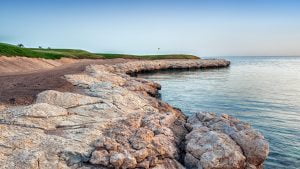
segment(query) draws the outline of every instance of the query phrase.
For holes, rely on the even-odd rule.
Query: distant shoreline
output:
[[[0,44],[0,56],[14,57],[15,56],[25,57],[32,58],[55,59],[67,58],[78,59],[114,59],[118,58],[129,59],[144,59],[148,60],[169,59],[199,59],[199,57],[193,55],[183,54],[164,54],[142,55],[123,54],[105,53],[94,53],[87,51],[79,49],[63,49],[41,48],[43,47],[37,48],[27,48],[20,44],[17,46],[9,44],[1,43]]]

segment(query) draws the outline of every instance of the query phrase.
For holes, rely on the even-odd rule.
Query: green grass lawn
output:
[[[92,53],[84,50],[72,49],[51,49],[29,48],[22,48],[17,46],[4,43],[0,43],[0,55],[5,56],[11,57],[12,56],[20,56],[32,58],[58,59],[63,58],[85,59],[112,59],[116,58],[135,59],[146,59],[150,60],[161,59],[199,59],[199,58],[193,55],[176,54],[162,55],[138,55],[120,54],[98,53]]]

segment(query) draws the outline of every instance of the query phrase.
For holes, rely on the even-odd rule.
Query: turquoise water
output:
[[[162,85],[161,96],[163,100],[180,109],[189,115],[199,111],[207,111],[221,113],[226,113],[248,122],[255,128],[262,132],[266,138],[270,143],[270,154],[265,164],[265,168],[269,169],[280,168],[293,169],[300,168],[300,57],[224,57],[232,62],[229,68],[205,70],[183,71],[166,71],[149,74],[143,74],[138,76],[156,81]]]

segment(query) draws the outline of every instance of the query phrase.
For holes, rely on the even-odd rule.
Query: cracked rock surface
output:
[[[63,77],[77,87],[76,93],[54,91],[50,90],[40,93],[37,97],[36,103],[28,106],[23,106],[0,109],[0,168],[34,169],[72,168],[88,169],[105,168],[154,168],[158,169],[171,168],[260,168],[267,155],[267,143],[261,134],[255,131],[248,125],[228,116],[224,117],[219,117],[213,114],[198,114],[187,119],[182,112],[155,98],[160,88],[159,84],[143,79],[132,77],[128,75],[146,71],[151,71],[163,69],[180,69],[225,67],[229,65],[229,61],[221,60],[162,60],[158,61],[134,61],[126,63],[113,65],[89,65],[85,71],[79,74],[67,75]]]

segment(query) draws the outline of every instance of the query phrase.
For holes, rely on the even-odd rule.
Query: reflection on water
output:
[[[163,100],[176,107],[180,108],[188,115],[200,111],[208,111],[220,113],[228,113],[244,121],[251,123],[253,127],[262,132],[270,143],[271,152],[265,164],[265,168],[286,168],[291,169],[296,168],[300,168],[300,57],[227,57],[232,63],[230,68],[209,70],[185,71],[167,71],[150,74],[138,75],[155,81],[162,85],[161,96]]]

